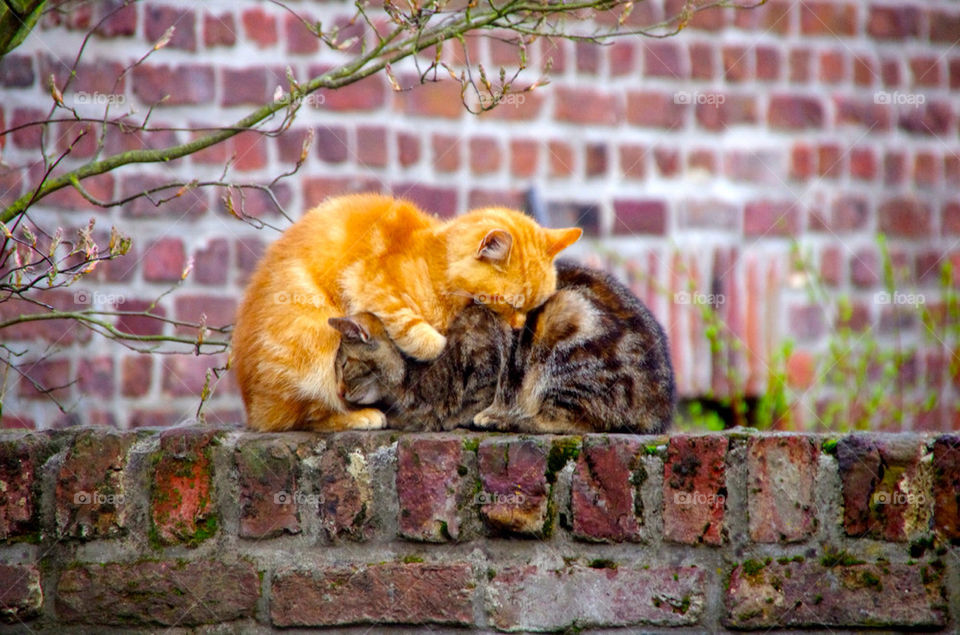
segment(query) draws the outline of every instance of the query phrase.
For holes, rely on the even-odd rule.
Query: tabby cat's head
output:
[[[544,302],[556,289],[556,275],[553,263],[555,256],[578,239],[582,233],[580,228],[550,229],[541,227],[532,219],[521,212],[504,208],[488,208],[473,211],[453,219],[447,224],[448,278],[453,293],[469,295],[475,301],[488,306],[515,327],[521,326],[526,313]]]
[[[371,313],[365,312],[339,318],[329,318],[328,323],[341,333],[341,339],[336,358],[335,367],[340,397],[352,405],[368,405],[389,401],[404,378],[404,360],[400,351],[387,334],[380,319]]]

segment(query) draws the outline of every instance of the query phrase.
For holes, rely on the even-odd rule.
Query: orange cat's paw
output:
[[[406,353],[416,359],[423,361],[433,360],[439,357],[446,345],[446,338],[426,322],[413,326],[406,334],[396,341],[397,345]]]
[[[329,422],[331,429],[361,429],[372,430],[385,428],[387,422],[385,414],[379,410],[372,408],[364,409],[337,414],[331,417]]]

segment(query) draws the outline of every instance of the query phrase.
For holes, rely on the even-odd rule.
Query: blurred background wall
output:
[[[699,14],[675,38],[618,38],[607,45],[542,38],[528,47],[519,87],[547,78],[536,90],[509,95],[491,112],[474,116],[461,103],[460,86],[439,72],[436,83],[420,84],[413,59],[393,69],[402,93],[382,74],[309,97],[290,128],[278,135],[250,133],[176,162],[127,167],[84,183],[98,198],[118,199],[170,181],[220,179],[228,162],[227,181],[264,185],[295,168],[308,133],[314,138],[299,171],[272,184],[276,200],[293,220],[328,195],[376,190],[408,198],[441,217],[490,204],[525,208],[549,225],[581,224],[588,234],[569,255],[614,271],[654,310],[668,332],[686,417],[696,425],[745,423],[809,429],[864,427],[928,430],[958,429],[955,289],[960,279],[960,165],[958,127],[960,8],[955,2],[771,1],[754,10],[713,9]],[[152,110],[151,125],[181,130],[107,134],[105,153],[188,141],[193,128],[233,123],[287,86],[286,68],[302,81],[351,58],[357,47],[337,52],[321,44],[292,12],[365,38],[349,2],[172,2],[150,0],[119,10],[90,37],[65,101],[86,113]],[[223,187],[177,191],[102,210],[67,188],[34,208],[33,220],[76,229],[93,217],[101,231],[115,225],[133,237],[133,250],[50,300],[61,307],[144,309],[193,267],[176,292],[159,298],[157,306],[168,317],[228,325],[259,254],[289,222],[263,191],[247,189],[242,211],[269,226],[239,220],[225,205]],[[129,427],[172,424],[195,413],[208,368],[224,364],[225,357],[141,355],[95,337],[74,323],[37,322],[6,329],[0,337],[24,353],[19,362],[25,375],[52,387],[67,414],[13,371],[4,380],[3,426],[44,428],[80,423]],[[61,85],[88,30],[118,3],[98,1],[48,15],[22,45],[0,61],[0,130],[45,117],[50,106],[49,75]],[[35,127],[1,137],[0,202],[8,203],[36,182],[39,135]],[[517,45],[476,34],[465,41],[467,59],[491,72],[519,65]],[[228,372],[204,408],[207,421],[241,424],[242,404]],[[681,11],[682,2],[638,1],[629,24],[649,24]],[[78,123],[53,126],[48,144],[62,149],[77,135]],[[144,55],[172,24],[171,41],[115,83],[122,70]],[[97,152],[91,133],[65,159],[78,165]],[[455,66],[465,61],[464,47],[448,43],[440,55]],[[164,327],[148,320],[128,320],[122,327],[149,333]],[[16,315],[16,303],[4,303],[0,315]],[[418,59],[422,70],[436,54],[429,50]]]

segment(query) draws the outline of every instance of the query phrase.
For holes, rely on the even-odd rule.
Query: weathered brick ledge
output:
[[[540,631],[621,627],[692,631],[793,628],[957,630],[960,602],[960,436],[859,435],[842,437],[755,434],[644,436],[527,437],[511,435],[362,433],[265,435],[188,426],[164,431],[84,429],[0,435],[0,616],[17,630],[102,632],[107,625],[127,632],[163,628],[257,632],[284,627],[324,627],[367,632],[369,625],[465,627],[481,630]]]

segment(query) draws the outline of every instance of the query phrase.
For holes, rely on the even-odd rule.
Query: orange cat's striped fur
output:
[[[328,324],[328,318],[366,311],[379,316],[392,340],[406,353],[422,361],[437,357],[445,346],[444,330],[469,302],[479,299],[515,326],[522,324],[525,313],[544,302],[557,288],[553,257],[580,237],[581,229],[545,229],[520,212],[502,208],[478,209],[443,223],[407,202],[378,195],[353,195],[330,199],[310,211],[269,247],[252,277],[239,311],[233,337],[232,360],[247,411],[249,427],[259,430],[379,428],[386,426],[383,413],[375,409],[350,410],[339,395],[334,363],[340,334]]]

